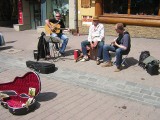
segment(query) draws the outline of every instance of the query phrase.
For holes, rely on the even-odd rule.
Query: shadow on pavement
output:
[[[5,50],[13,48],[13,46],[2,46],[1,48],[0,46],[0,50]]]
[[[56,93],[50,92],[43,92],[45,93],[40,93],[36,98],[37,101],[39,102],[48,101],[53,99],[58,95]]]
[[[127,65],[125,65],[124,69],[126,69],[137,64],[138,62],[138,60],[132,57],[128,57],[127,59],[126,57],[126,61]]]
[[[16,42],[16,40],[14,41],[9,41],[4,43],[12,43]]]
[[[40,108],[41,104],[40,103],[36,101],[36,106],[34,110],[30,112],[33,112]]]
[[[74,60],[74,58],[69,58],[66,56],[72,56],[74,51],[75,50],[67,50],[66,49],[65,54],[64,56],[61,56],[54,58],[54,62],[58,62],[60,60],[64,61],[67,60]],[[53,58],[52,57],[52,59],[53,59]]]
[[[74,51],[75,50],[68,50],[66,51],[65,52],[65,56],[69,56],[73,55]]]

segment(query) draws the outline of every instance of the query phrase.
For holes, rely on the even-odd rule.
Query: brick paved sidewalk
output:
[[[79,62],[74,64],[73,55],[73,49],[79,48],[80,42],[86,38],[86,36],[70,36],[70,40],[68,44],[67,50],[67,56],[63,58],[56,62],[57,71],[51,74],[47,75],[40,75],[42,82],[42,92],[37,99],[39,102],[39,107],[33,112],[24,116],[19,117],[17,116],[13,116],[1,107],[0,106],[1,119],[9,119],[10,117],[13,119],[60,119],[64,120],[69,119],[76,120],[74,119],[98,120],[96,119],[103,120],[109,119],[118,120],[122,120],[126,119],[129,120],[136,119],[153,120],[157,120],[159,116],[160,96],[159,80],[160,76],[150,76],[141,68],[137,66],[136,61],[138,57],[141,50],[146,49],[145,46],[155,56],[158,56],[158,48],[153,49],[152,45],[159,45],[160,41],[158,40],[139,39],[135,38],[132,39],[133,43],[132,45],[136,46],[136,49],[133,49],[130,54],[131,58],[128,62],[133,64],[117,74],[112,72],[115,67],[109,68],[102,68],[96,65],[95,61],[91,61],[84,63]],[[25,60],[33,60],[33,56],[32,52],[36,47],[38,35],[35,31],[28,31],[16,32],[11,29],[4,29],[3,33],[6,39],[7,43],[7,50],[12,50],[8,48],[12,48],[18,51],[18,52],[11,54],[6,52],[5,49],[0,49],[0,77],[0,83],[9,81],[13,80],[15,76],[22,76],[25,72],[29,71],[25,64]],[[106,42],[113,37],[108,36]],[[143,42],[144,46],[140,46]],[[149,43],[151,46],[147,46]]]
[[[0,120],[27,120],[32,119],[37,120],[42,119],[51,120],[49,119],[56,120],[139,120],[157,120],[160,116],[160,112],[159,108],[158,108],[137,102],[119,98],[111,95],[106,94],[91,90],[87,88],[76,85],[64,83],[63,81],[56,80],[52,78],[49,78],[43,75],[40,75],[41,80],[42,84],[42,90],[38,97],[36,98],[39,104],[37,106],[36,110],[26,115],[20,116],[15,116],[9,113],[9,111],[5,109],[0,106],[0,113],[1,115]],[[27,69],[17,68],[16,66],[0,73],[1,78],[3,78],[3,80],[13,79],[15,75],[17,75],[21,76],[29,70]]]

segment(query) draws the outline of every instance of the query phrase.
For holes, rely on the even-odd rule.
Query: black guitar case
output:
[[[41,89],[41,84],[39,76],[34,72],[28,72],[22,77],[16,77],[13,82],[3,83],[0,84],[0,100],[1,104],[4,108],[9,109],[9,112],[15,115],[23,115],[28,113],[32,111],[36,108],[37,102],[35,98],[35,96],[36,96],[40,93]]]
[[[30,61],[26,61],[26,66],[29,67],[29,68],[34,70],[40,73],[45,74],[53,73],[55,70],[55,64],[51,63],[41,62]]]

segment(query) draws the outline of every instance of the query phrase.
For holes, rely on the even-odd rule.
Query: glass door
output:
[[[41,4],[40,0],[30,0],[29,3],[30,1],[30,6],[31,20],[31,25],[32,29],[36,29],[38,27],[36,26],[41,26]]]
[[[69,26],[69,0],[52,0],[52,6],[53,16],[54,16],[56,12],[60,12],[62,16],[63,21],[64,20],[66,28],[67,27]]]

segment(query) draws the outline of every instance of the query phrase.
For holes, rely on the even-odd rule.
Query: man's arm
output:
[[[126,33],[123,37],[124,40],[122,45],[121,43],[120,45],[116,43],[118,42],[115,41],[114,45],[125,50],[128,48],[129,39],[130,39],[129,35],[127,34]]]
[[[88,41],[91,42],[92,42],[92,35],[91,37],[92,33],[92,24],[89,28]]]
[[[100,40],[101,42],[104,38],[104,26],[105,25],[101,24],[100,33]]]
[[[95,38],[94,42],[94,46],[95,48],[100,40],[101,42],[104,38],[104,28],[103,24],[100,24],[99,28],[100,26],[99,31],[99,37]]]
[[[51,25],[49,19],[46,19],[45,22],[50,29],[53,27]]]

